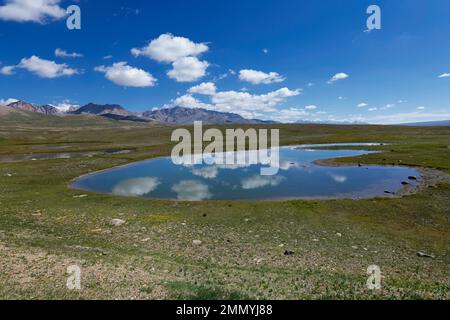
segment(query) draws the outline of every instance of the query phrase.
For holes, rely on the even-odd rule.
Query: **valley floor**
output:
[[[5,299],[349,299],[450,299],[450,181],[444,181],[417,194],[393,199],[265,202],[174,202],[118,197],[77,191],[67,188],[69,181],[84,174],[135,161],[169,154],[172,128],[163,126],[93,124],[87,127],[18,124],[0,118],[0,155],[23,154],[42,151],[32,147],[47,145],[68,145],[64,152],[122,149],[131,150],[130,154],[113,154],[79,158],[7,163],[0,163],[0,298]],[[339,159],[339,163],[398,164],[434,168],[450,173],[450,127],[418,128],[408,127],[291,125],[281,127],[282,144],[357,142],[382,142],[390,144],[370,149],[384,151],[354,159]],[[367,267],[378,264],[382,273],[382,290],[373,291],[367,289]],[[67,266],[78,265],[81,269],[81,291],[67,290]],[[125,220],[124,225],[112,226],[111,219]],[[419,251],[431,254],[432,258],[418,257]]]

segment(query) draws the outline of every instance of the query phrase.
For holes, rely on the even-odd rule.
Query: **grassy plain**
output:
[[[412,196],[390,199],[265,202],[187,202],[159,201],[88,193],[69,189],[67,183],[80,175],[140,160],[170,154],[170,135],[173,128],[160,125],[120,123],[103,119],[79,117],[61,119],[2,109],[0,113],[0,155],[61,151],[32,149],[42,145],[66,145],[64,152],[127,149],[133,151],[128,154],[28,162],[0,163],[0,299],[331,299],[450,299],[450,182],[444,182]],[[339,159],[339,163],[396,164],[434,168],[450,173],[450,127],[417,128],[408,127],[296,125],[284,125],[280,127],[282,144],[357,142],[382,142],[390,145],[370,148],[384,152],[351,159]],[[67,266],[77,263],[82,269],[82,291],[70,291],[66,288]],[[368,266],[376,264],[381,267],[383,290],[369,291],[366,286]],[[127,222],[117,228],[109,223],[116,217]],[[417,251],[429,252],[435,258],[419,258]],[[202,245],[194,245],[192,240],[202,240]],[[293,251],[294,255],[284,256],[285,250]]]

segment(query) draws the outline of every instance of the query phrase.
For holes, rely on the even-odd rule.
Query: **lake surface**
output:
[[[327,167],[314,164],[316,160],[364,155],[372,152],[357,150],[315,150],[310,148],[328,146],[339,146],[339,144],[327,145],[309,145],[280,148],[280,170],[276,176],[260,176],[260,165],[199,165],[191,166],[175,165],[170,158],[159,158],[135,163],[82,177],[74,181],[70,186],[76,189],[126,196],[136,196],[159,199],[169,199],[187,201],[216,200],[268,200],[326,198],[368,198],[384,195],[388,191],[394,193],[402,188],[402,182],[407,182],[413,185],[418,182],[407,180],[411,176],[421,176],[415,169],[398,166],[363,166]]]

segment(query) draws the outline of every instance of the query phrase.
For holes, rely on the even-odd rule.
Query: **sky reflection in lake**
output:
[[[331,158],[359,156],[371,152],[356,150],[312,150],[313,144],[306,147],[280,147],[280,170],[276,176],[260,176],[260,165],[203,165],[185,166],[173,164],[170,158],[160,158],[136,163],[83,177],[73,182],[72,188],[124,196],[139,196],[151,198],[187,201],[216,200],[257,200],[309,198],[367,198],[382,195],[387,191],[394,192],[400,189],[409,176],[418,176],[418,172],[413,168],[388,166],[338,167],[327,167],[315,165],[313,161]]]

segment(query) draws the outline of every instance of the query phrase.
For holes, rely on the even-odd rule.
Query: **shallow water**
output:
[[[37,161],[59,159],[67,159],[85,157],[92,157],[98,155],[107,155],[122,154],[129,153],[129,150],[107,150],[105,151],[79,152],[52,153],[35,153],[23,155],[0,155],[0,163],[3,162],[7,163],[10,162],[33,161]]]
[[[62,149],[66,149],[70,147],[66,145],[40,145],[38,146],[33,146],[32,149],[35,150],[47,150]]]
[[[402,181],[407,181],[409,176],[420,176],[415,169],[397,166],[327,167],[316,165],[314,161],[324,159],[357,156],[370,153],[370,151],[352,150],[312,150],[301,146],[280,148],[280,170],[276,176],[260,176],[260,165],[241,166],[213,165],[182,166],[173,164],[171,158],[158,158],[124,166],[82,177],[74,181],[71,186],[77,189],[126,196],[139,196],[151,198],[193,201],[208,200],[272,200],[309,198],[369,198],[385,194],[386,191],[395,192],[402,188]],[[308,145],[314,147],[319,145]]]

